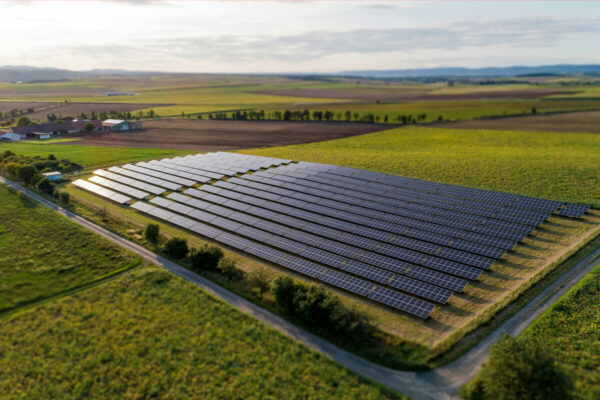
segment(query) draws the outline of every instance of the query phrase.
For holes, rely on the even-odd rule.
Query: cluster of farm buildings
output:
[[[48,139],[54,136],[69,134],[90,133],[98,133],[121,132],[141,129],[141,122],[112,119],[108,119],[103,121],[97,120],[89,120],[75,120],[57,123],[45,123],[9,128],[7,132],[0,131],[0,140],[15,141],[27,139]]]

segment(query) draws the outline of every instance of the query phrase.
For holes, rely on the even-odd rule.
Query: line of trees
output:
[[[248,111],[222,112],[209,113],[205,116],[210,120],[264,120],[287,121],[322,121],[329,122],[336,121],[370,123],[390,123],[413,124],[426,121],[428,116],[426,113],[410,114],[400,114],[393,116],[387,114],[361,113],[348,110],[344,112],[335,112],[328,110],[287,110],[276,110],[268,114],[263,110],[256,111],[252,110]],[[196,119],[203,119],[203,114],[197,114]],[[440,115],[437,120],[441,122],[444,118]],[[181,116],[185,118],[186,114],[182,112]],[[191,118],[190,113],[186,117]]]
[[[70,116],[63,116],[62,114],[48,113],[45,118],[49,122],[53,122],[58,123],[72,120],[77,118],[78,119],[105,120],[110,118],[114,119],[139,120],[145,118],[156,118],[160,116],[152,109],[147,111],[141,111],[133,112],[129,111],[125,112],[121,112],[116,110],[104,111],[97,112],[93,110],[88,113],[82,112],[77,114],[76,117]]]

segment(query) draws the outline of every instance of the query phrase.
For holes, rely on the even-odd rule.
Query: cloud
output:
[[[410,54],[422,51],[459,51],[466,48],[480,48],[504,46],[514,49],[552,47],[562,40],[584,34],[586,38],[600,33],[600,18],[542,18],[530,17],[524,18],[456,22],[448,25],[417,28],[373,29],[359,29],[344,31],[334,31],[322,30],[287,36],[268,36],[226,35],[149,39],[142,41],[129,41],[117,44],[74,46],[62,49],[71,56],[81,56],[92,53],[97,57],[117,57],[127,60],[137,59],[182,61],[191,62],[199,60],[224,61],[231,63],[262,60],[288,63],[321,59],[327,57],[349,54],[364,54],[402,52]]]

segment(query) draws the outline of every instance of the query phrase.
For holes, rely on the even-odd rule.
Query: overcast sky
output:
[[[482,67],[491,66],[600,63],[600,2],[552,2],[532,1],[440,2],[282,1],[222,1],[218,2],[198,1],[0,1],[0,65],[47,66],[70,69],[117,68],[136,70],[191,72],[330,72],[361,69],[395,69],[452,66]]]

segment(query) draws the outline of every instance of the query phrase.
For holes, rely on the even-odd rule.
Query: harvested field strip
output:
[[[347,137],[377,131],[388,127],[372,124],[299,122],[192,120],[172,119],[144,121],[144,130],[139,132],[113,133],[103,135],[85,136],[77,144],[89,146],[148,147],[194,151],[230,150],[257,147],[275,146],[300,143],[306,143]]]

